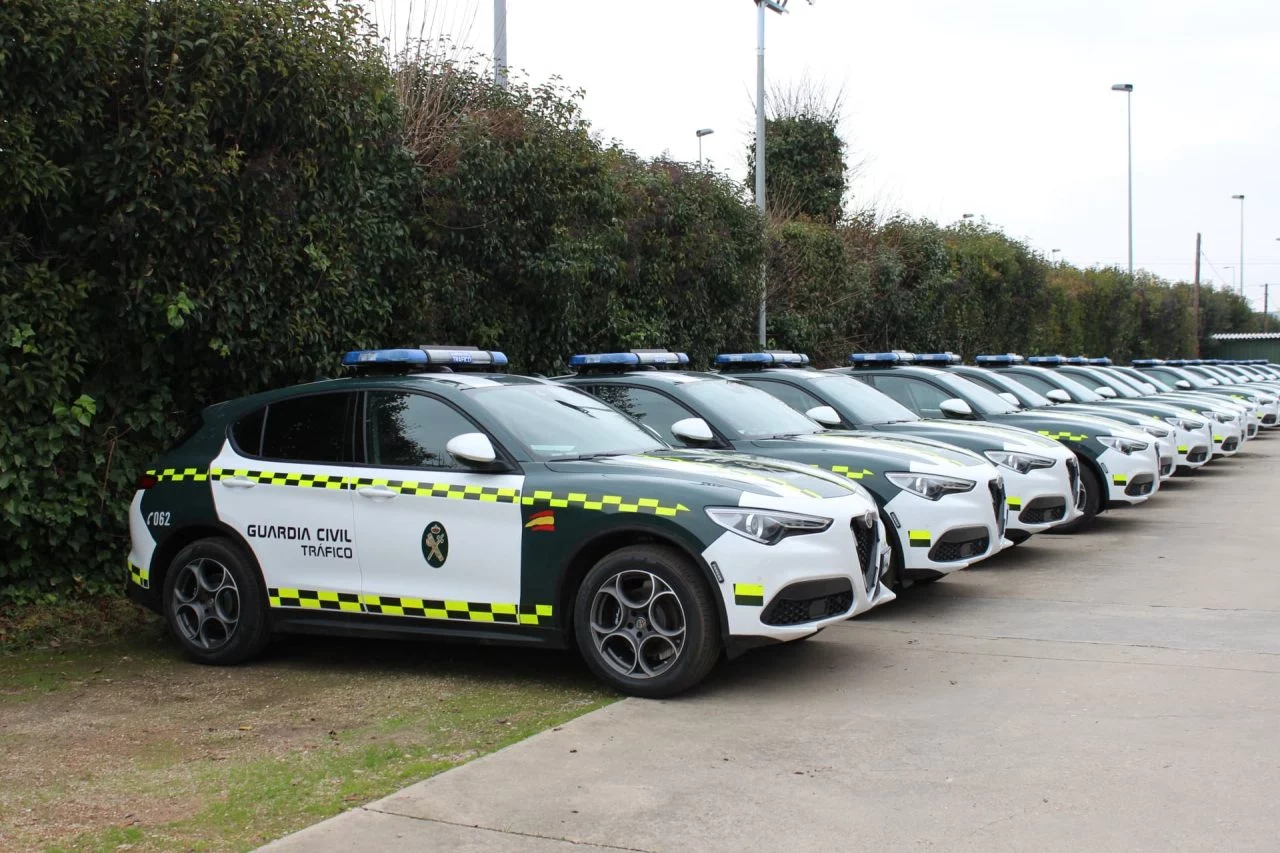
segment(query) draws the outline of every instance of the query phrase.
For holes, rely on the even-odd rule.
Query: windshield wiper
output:
[[[619,456],[628,455],[629,451],[609,451],[605,452],[598,452],[550,458],[550,462],[581,461],[585,461],[602,458],[617,457]]]
[[[601,411],[599,410],[594,410],[587,407],[574,404],[564,400],[557,399],[556,402],[563,406],[567,407],[593,418],[597,417],[594,411]]]

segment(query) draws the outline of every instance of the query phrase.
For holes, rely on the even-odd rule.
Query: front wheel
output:
[[[267,608],[255,568],[239,548],[224,539],[208,538],[191,543],[180,551],[167,570],[163,590],[164,614],[169,627],[189,657],[201,663],[218,665],[235,664],[257,655],[269,639]]]
[[[1054,532],[1070,534],[1080,532],[1091,526],[1101,509],[1105,498],[1101,481],[1088,464],[1080,463],[1080,488],[1081,494],[1078,504],[1083,514],[1073,522],[1054,528]]]
[[[599,678],[627,694],[648,698],[673,696],[699,683],[710,671],[719,657],[721,646],[716,607],[707,584],[689,560],[672,548],[653,545],[628,546],[603,557],[587,574],[577,592],[574,609],[574,629],[577,645],[590,670]]]

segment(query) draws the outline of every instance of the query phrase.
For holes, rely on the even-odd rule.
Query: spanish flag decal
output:
[[[525,529],[534,531],[555,532],[555,519],[553,510],[545,510],[530,515],[525,525]]]

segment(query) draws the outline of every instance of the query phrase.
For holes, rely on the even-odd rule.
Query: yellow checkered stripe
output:
[[[348,478],[351,488],[379,486],[393,490],[400,494],[463,500],[474,500],[484,502],[493,502],[514,503],[520,496],[520,490],[513,488],[411,481],[404,481],[374,478]]]
[[[208,480],[210,475],[207,471],[197,468],[166,468],[147,470],[147,474],[155,477],[158,482],[202,482]]]
[[[1056,432],[1045,430],[1038,430],[1038,434],[1055,440],[1064,441],[1082,442],[1090,437],[1086,434],[1075,434],[1069,431]]]
[[[909,530],[908,533],[909,544],[914,547],[928,547],[931,543],[931,532],[927,530]]]
[[[1008,507],[1013,510],[1019,510],[1022,506],[1022,498],[1008,495],[1007,500]]]
[[[763,606],[764,602],[764,585],[739,583],[734,583],[734,596],[735,604],[746,606]]]
[[[129,561],[128,563],[129,579],[132,583],[136,584],[142,588],[149,589],[149,569],[145,567],[139,566]]]
[[[284,588],[269,588],[269,605],[274,608],[294,608],[328,610],[389,616],[533,626],[547,626],[552,623],[553,609],[552,605],[536,604],[486,603],[427,599],[396,596],[368,595],[346,592]]]
[[[1186,445],[1178,445],[1177,450],[1178,453],[1184,455],[1189,453],[1190,448]]]
[[[350,478],[339,475],[316,474],[276,471],[262,471],[243,469],[214,468],[209,471],[209,478],[215,481],[236,478],[247,479],[260,484],[333,489],[342,489],[349,488],[347,482]]]
[[[855,471],[846,466],[835,466],[830,469],[833,473],[840,474],[849,479],[859,480],[865,477],[874,476],[874,472],[868,469],[863,469]]]
[[[615,495],[591,495],[587,493],[560,493],[542,490],[535,490],[531,494],[527,493],[520,500],[526,506],[545,504],[553,508],[579,508],[592,511],[649,514],[671,517],[690,510],[685,505],[678,503],[674,505],[665,505],[657,499],[649,498],[631,498]]]
[[[1119,486],[1128,485],[1128,475],[1116,474],[1112,476],[1113,484]]]
[[[1225,438],[1223,435],[1219,435],[1215,434],[1212,437],[1215,444],[1222,444]]]

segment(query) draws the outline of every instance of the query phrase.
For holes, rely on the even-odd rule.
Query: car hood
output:
[[[1026,429],[987,422],[923,419],[915,421],[881,425],[880,430],[902,433],[957,445],[969,450],[980,452],[988,450],[1025,450],[1031,452],[1061,449],[1058,442]]]
[[[810,467],[736,452],[677,449],[666,449],[646,453],[547,463],[547,469],[562,473],[583,473],[609,478],[640,476],[650,479],[668,480],[681,484],[697,483],[710,487],[733,489],[778,497],[806,497],[837,498],[862,493],[860,487],[844,479]]]
[[[990,463],[985,458],[953,446],[921,438],[857,431],[827,431],[821,433],[783,438],[757,440],[750,443],[762,453],[770,454],[779,450],[806,451],[830,461],[841,456],[852,458],[857,466],[883,470],[903,470],[925,473],[955,474],[958,468],[990,467]],[[814,462],[830,468],[825,462]]]

